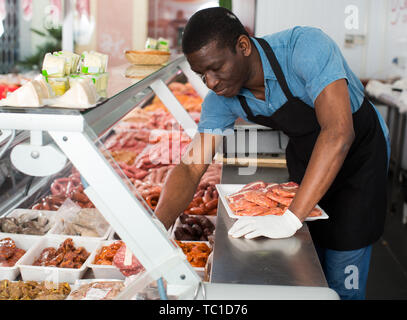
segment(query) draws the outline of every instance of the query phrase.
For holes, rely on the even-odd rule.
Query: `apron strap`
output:
[[[261,38],[255,38],[259,43],[265,52],[269,62],[274,72],[282,90],[289,101],[294,100],[294,97],[289,89],[287,82],[283,73],[280,65],[271,47],[266,40],[265,40]]]

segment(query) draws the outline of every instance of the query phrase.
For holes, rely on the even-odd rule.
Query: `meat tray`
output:
[[[27,253],[30,248],[38,242],[41,238],[37,236],[27,235],[14,234],[0,233],[0,240],[6,238],[11,238],[15,242],[17,247],[26,251],[26,252],[17,262],[21,261]],[[15,280],[20,273],[19,268],[16,263],[13,267],[0,267],[0,280],[7,280],[11,281]]]
[[[82,285],[97,282],[103,282],[107,281],[110,282],[114,281],[123,282],[123,280],[106,278],[97,278],[93,279],[77,279],[73,285],[71,285],[71,291],[70,293],[65,300],[73,300],[71,295],[75,290],[79,289]],[[84,300],[92,300],[90,299],[81,299]]]
[[[94,277],[98,279],[117,279],[121,280],[125,279],[125,277],[116,266],[112,265],[101,265],[95,264],[93,263],[95,258],[98,253],[99,250],[104,246],[108,246],[117,241],[118,240],[106,240],[108,241],[103,241],[99,243],[99,244],[90,256],[89,261],[89,268],[91,268],[94,274]]]
[[[88,267],[90,257],[100,242],[96,240],[81,239],[80,237],[74,238],[67,236],[52,236],[54,237],[43,236],[36,244],[32,246],[20,260],[16,264],[20,270],[23,281],[44,281],[63,282],[73,283],[77,280],[83,277]],[[63,268],[43,266],[33,266],[34,261],[37,259],[45,248],[49,247],[58,248],[67,238],[72,238],[74,243],[75,247],[83,247],[91,254],[79,269],[69,268]]]
[[[172,227],[171,233],[170,234],[170,238],[173,239],[178,240],[182,240],[180,239],[176,239],[175,232],[175,231],[177,228],[178,227],[182,225],[182,224],[179,218],[177,218],[177,219]],[[212,216],[204,215],[215,227],[214,233],[216,229],[216,226],[217,216]],[[191,217],[198,217],[200,216],[192,215],[188,215]]]
[[[44,235],[48,234],[55,225],[57,221],[56,211],[41,210],[23,209],[15,209],[5,216],[5,217],[9,218],[14,217],[12,218],[17,218],[22,215],[26,214],[31,218],[37,217],[40,214],[42,214],[49,219],[50,223],[50,228]],[[29,235],[38,237],[39,236],[44,236],[42,235]],[[0,236],[5,233],[0,232]]]
[[[249,218],[257,218],[254,216],[243,216],[235,215],[233,211],[230,208],[227,200],[226,197],[242,189],[245,185],[246,184],[217,184],[216,187],[218,191],[219,195],[219,197],[223,203],[229,216],[230,217],[234,219]],[[322,215],[321,216],[313,217],[309,217],[304,221],[312,221],[322,219],[328,219],[329,217],[323,209],[317,205],[316,208],[320,209],[322,211]]]
[[[70,235],[61,234],[63,226],[62,220],[61,222],[59,219],[49,231],[47,235],[50,237],[59,236],[66,236],[72,238],[73,240],[78,239],[83,239],[93,241],[103,241],[108,239],[111,234],[113,230],[111,226],[109,226],[104,234],[100,237],[90,237],[86,236]]]
[[[205,269],[206,269],[208,265],[208,261],[210,260],[209,254],[208,259],[208,260],[205,267],[192,267],[197,273],[201,278],[203,281],[205,278]],[[213,252],[213,248],[210,242],[204,241],[179,241],[182,243],[204,243],[211,249],[211,253]]]

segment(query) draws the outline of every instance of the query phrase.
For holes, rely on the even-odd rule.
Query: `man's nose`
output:
[[[219,83],[219,81],[214,75],[209,72],[208,72],[203,76],[205,76],[206,84],[209,89],[214,90]]]

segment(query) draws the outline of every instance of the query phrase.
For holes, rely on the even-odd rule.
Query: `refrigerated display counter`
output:
[[[224,206],[218,201],[218,216],[213,247],[213,260],[209,279],[203,280],[189,263],[179,247],[175,245],[171,236],[156,223],[153,211],[106,147],[105,142],[125,116],[135,109],[145,107],[155,96],[159,98],[185,133],[191,138],[197,133],[197,123],[171,92],[167,85],[183,76],[203,99],[208,90],[198,76],[193,73],[184,56],[179,56],[146,78],[136,82],[123,76],[123,66],[109,71],[109,86],[108,97],[96,107],[85,111],[69,109],[43,108],[18,108],[0,107],[0,129],[5,130],[15,130],[27,132],[30,138],[11,151],[11,159],[21,172],[28,176],[38,176],[41,182],[34,184],[25,191],[24,195],[3,210],[0,215],[5,215],[17,208],[29,208],[48,191],[52,181],[58,177],[67,177],[73,168],[79,172],[85,194],[144,267],[149,279],[166,281],[167,287],[179,299],[338,299],[338,295],[327,286],[306,225],[292,239],[276,240],[256,240],[228,239],[227,231],[233,221],[225,216]],[[238,177],[233,171],[238,169],[224,166],[221,183],[247,183],[255,176]],[[118,298],[127,299],[134,297],[146,279],[142,278],[130,283]],[[265,179],[270,173],[274,180],[283,181],[287,179],[285,169],[269,169],[271,173],[259,169],[258,176]]]

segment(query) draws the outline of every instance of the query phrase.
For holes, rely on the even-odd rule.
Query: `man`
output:
[[[191,17],[185,29],[183,37],[183,50],[192,69],[203,77],[210,91],[204,101],[198,129],[200,133],[192,142],[192,147],[201,146],[202,155],[189,164],[182,163],[174,169],[168,178],[156,209],[157,216],[168,228],[190,202],[200,179],[207,167],[207,159],[213,157],[220,136],[211,131],[232,128],[237,117],[282,131],[290,138],[286,151],[287,164],[290,180],[301,185],[288,210],[281,216],[267,216],[238,220],[228,232],[232,237],[244,236],[249,239],[264,236],[275,239],[289,237],[295,234],[317,203],[328,213],[329,219],[310,222],[308,225],[329,286],[338,292],[342,299],[364,299],[365,289],[370,260],[371,246],[383,233],[386,204],[386,181],[389,152],[388,131],[380,115],[365,97],[362,84],[350,69],[336,44],[318,28],[298,27],[260,38],[250,38],[240,22],[233,13],[223,8],[211,8],[197,12]],[[358,272],[356,285],[348,286],[349,266]],[[211,139],[213,144],[203,143]]]

